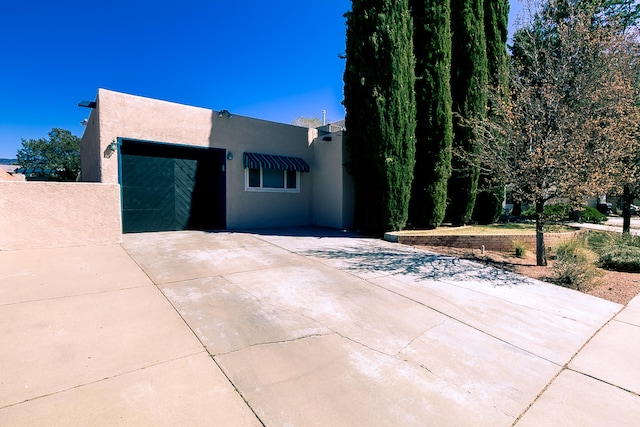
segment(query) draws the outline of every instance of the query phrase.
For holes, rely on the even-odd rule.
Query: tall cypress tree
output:
[[[410,221],[413,226],[421,228],[434,228],[440,225],[444,219],[447,203],[447,182],[451,174],[452,117],[451,110],[452,106],[450,82],[451,68],[451,47],[450,4],[448,0],[410,0],[414,25],[414,49],[416,60],[416,82],[415,86],[416,100],[416,161],[410,206]]]
[[[503,109],[508,97],[509,83],[509,58],[506,47],[508,28],[509,0],[485,0],[484,5],[485,34],[488,64],[488,81],[490,90],[493,96],[489,97],[487,111],[489,120],[504,126],[506,122],[503,113]],[[494,222],[502,211],[502,204],[504,197],[504,178],[484,167],[485,172],[481,173],[479,181],[474,216],[479,223],[486,224]],[[497,141],[496,148],[497,149],[507,141]]]
[[[486,116],[487,98],[487,61],[484,28],[484,12],[482,0],[451,0],[452,58],[452,71],[451,76],[453,123],[453,143],[454,155],[452,161],[452,175],[448,184],[449,205],[446,216],[456,225],[468,223],[471,217],[475,203],[479,174],[479,168],[475,159],[479,147],[477,141],[479,137],[471,124],[474,120],[482,119]]]
[[[353,0],[351,12],[347,12],[346,64],[344,79],[346,143],[351,155],[350,169],[355,183],[355,225],[367,233],[379,234],[389,230],[402,229],[406,225],[415,158],[415,131],[414,62],[412,36],[412,23],[407,0]]]

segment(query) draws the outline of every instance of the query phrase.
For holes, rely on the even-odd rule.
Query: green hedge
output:
[[[544,214],[546,218],[552,221],[561,221],[568,220],[571,212],[571,208],[567,205],[561,204],[550,204],[544,206]],[[534,207],[532,207],[523,212],[522,212],[521,216],[528,218],[534,218],[536,214]]]
[[[589,206],[585,206],[581,213],[581,221],[584,222],[599,224],[607,220],[607,216],[603,214],[596,209]]]
[[[640,272],[640,236],[634,236],[603,232],[590,232],[588,235],[588,241],[589,245],[599,256],[599,263],[602,268],[618,271],[633,272]]]
[[[603,252],[600,256],[599,262],[603,268],[617,271],[632,272],[640,272],[640,248],[632,246],[620,246],[622,247],[610,248]]]

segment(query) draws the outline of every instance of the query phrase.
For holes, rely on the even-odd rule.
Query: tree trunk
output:
[[[536,260],[537,266],[547,266],[547,262],[546,249],[544,239],[544,198],[539,198],[536,202]]]
[[[628,184],[625,183],[623,191],[623,213],[622,211],[623,217],[623,234],[630,234],[630,229],[631,217],[630,206],[632,202],[632,197],[630,193],[630,189]]]

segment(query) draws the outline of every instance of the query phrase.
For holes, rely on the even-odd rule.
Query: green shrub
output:
[[[570,215],[572,211],[569,205],[561,204],[550,204],[544,206],[544,214],[548,221],[555,222],[568,220]],[[528,218],[534,218],[536,214],[534,206],[521,213],[521,216]]]
[[[640,236],[633,236],[625,234],[601,232],[590,232],[587,238],[589,246],[599,255],[599,263],[602,268],[619,271],[636,272],[640,272]]]
[[[535,209],[534,207],[531,207],[526,210],[522,212],[520,216],[524,217],[525,218],[530,218],[530,219],[534,218],[536,214]]]
[[[622,246],[615,248],[611,248],[600,255],[599,260],[600,263],[603,268],[612,270],[630,272],[640,272],[640,247],[632,246]]]
[[[620,235],[616,233],[593,231],[589,231],[586,235],[586,239],[588,244],[591,249],[600,254],[609,247],[613,246],[617,246],[619,241]]]
[[[579,238],[575,238],[559,244],[556,249],[556,258],[552,268],[556,276],[557,283],[563,286],[579,290],[585,290],[589,288],[593,280],[599,273],[595,265],[598,258],[597,254],[587,248],[585,239]]]
[[[521,240],[514,240],[513,243],[515,253],[516,257],[520,258],[524,258],[526,255],[527,251],[527,247],[525,243]]]
[[[569,205],[561,204],[551,204],[549,205],[545,205],[544,209],[544,213],[546,217],[552,221],[563,221],[569,219],[569,214],[571,213],[571,209]]]
[[[607,216],[603,214],[596,209],[589,206],[585,206],[582,211],[581,216],[581,222],[585,222],[598,224],[604,222],[607,218]]]

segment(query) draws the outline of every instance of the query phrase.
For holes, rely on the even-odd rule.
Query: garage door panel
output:
[[[224,177],[223,166],[225,159],[224,150],[192,148],[159,144],[124,141],[121,148],[121,171],[123,232],[164,231],[190,229],[207,229],[224,228]]]
[[[124,188],[126,197],[123,198],[123,207],[125,210],[138,209],[167,209],[171,211],[170,205],[174,204],[174,194],[165,187],[134,187],[128,186]]]
[[[175,159],[174,165],[175,183],[175,216],[180,229],[184,229],[188,228],[194,189],[196,181],[197,160],[183,159]]]
[[[127,220],[125,224],[123,221],[123,228],[125,233],[151,232],[158,231],[173,231],[177,229],[175,225],[175,220],[169,211],[169,213],[155,210],[138,209],[140,210],[131,210],[127,211]],[[153,221],[149,221],[150,217],[154,219]]]

